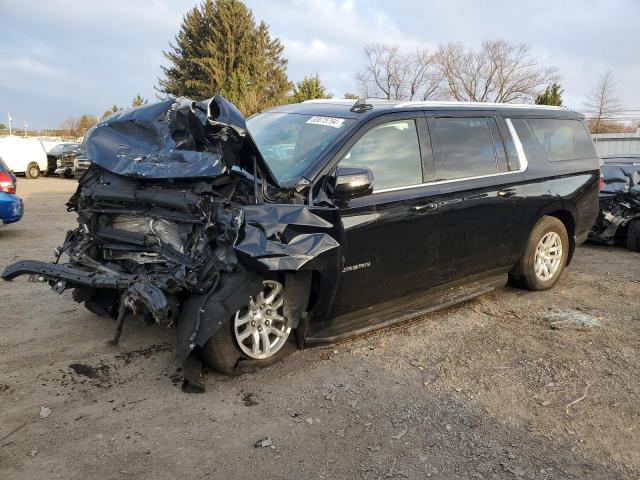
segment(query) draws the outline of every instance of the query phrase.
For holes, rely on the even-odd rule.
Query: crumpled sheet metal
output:
[[[603,169],[603,186],[599,196],[615,195],[627,193],[635,187],[640,186],[640,168],[636,165],[620,166],[606,165]]]
[[[236,165],[253,174],[255,158],[263,177],[273,184],[278,185],[261,156],[247,129],[245,119],[235,106],[219,95],[197,103],[185,98],[171,99],[115,113],[89,130],[83,144],[84,155],[94,163],[114,173],[138,178],[159,179],[213,177],[220,176]]]
[[[272,205],[243,206],[245,223],[242,234],[234,247],[243,259],[255,259],[267,270],[295,271],[305,268],[312,261],[316,260],[325,253],[332,251],[335,255],[340,249],[337,227],[327,219],[336,215],[336,209],[315,208],[303,205]]]
[[[640,217],[640,166],[631,164],[623,166],[605,164],[603,171],[603,187],[600,193],[600,212],[592,229],[589,234],[589,239],[599,243],[614,245],[619,230],[624,227],[632,220]]]

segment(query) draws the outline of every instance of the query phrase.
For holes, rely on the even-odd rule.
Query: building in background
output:
[[[592,137],[596,146],[596,150],[599,156],[606,156],[626,154],[640,154],[640,132],[634,133],[618,133],[592,134]]]

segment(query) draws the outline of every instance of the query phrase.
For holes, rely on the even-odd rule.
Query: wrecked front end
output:
[[[605,164],[602,169],[603,175],[603,186],[599,196],[600,210],[595,223],[589,234],[589,239],[597,243],[612,245],[625,239],[627,234],[627,227],[634,220],[640,218],[640,163],[633,163],[624,164]]]
[[[199,350],[247,299],[260,291],[264,274],[279,274],[293,281],[302,271],[338,271],[340,236],[337,209],[305,206],[305,193],[301,188],[281,189],[260,156],[239,112],[226,99],[215,97],[207,102],[167,101],[117,114],[95,127],[87,136],[84,153],[92,162],[66,207],[78,215],[78,227],[68,232],[52,263],[24,260],[7,267],[1,277],[7,281],[28,274],[31,280],[50,284],[57,293],[72,289],[74,301],[82,302],[91,312],[118,320],[114,341],[118,342],[125,319],[133,316],[154,323],[178,326],[178,352],[184,367],[186,384],[201,389]],[[288,323],[296,328],[309,298],[285,298]]]

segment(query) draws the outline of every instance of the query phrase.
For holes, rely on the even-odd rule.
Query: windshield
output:
[[[49,154],[57,155],[58,154],[64,153],[64,152],[73,150],[76,145],[77,144],[59,144],[49,151]]]
[[[323,151],[334,142],[337,137],[352,124],[355,120],[333,117],[308,115],[288,113],[267,112],[251,117],[247,122],[248,128],[266,162],[277,179],[281,183],[285,183],[302,176],[309,166],[313,164]]]

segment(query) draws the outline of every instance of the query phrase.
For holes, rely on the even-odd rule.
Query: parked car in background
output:
[[[74,159],[73,175],[77,177],[81,176],[84,172],[88,170],[90,165],[91,165],[91,161],[82,155],[80,155]]]
[[[75,158],[79,156],[81,152],[80,144],[76,143],[60,143],[47,152],[48,165],[48,174],[57,174],[68,178],[72,176],[72,172]]]
[[[576,247],[585,241],[598,213],[599,161],[580,114],[563,108],[532,105],[445,102],[341,101],[324,100],[276,107],[245,120],[232,104],[218,95],[209,101],[168,100],[113,115],[91,130],[82,147],[91,164],[67,206],[78,214],[79,227],[68,233],[54,263],[25,259],[7,267],[1,276],[6,280],[31,274],[59,294],[73,288],[73,298],[95,313],[117,319],[116,343],[129,314],[177,327],[177,345],[187,383],[201,389],[201,361],[220,372],[232,373],[267,365],[306,345],[332,342],[464,301],[512,282],[530,290],[548,290],[558,282]],[[64,251],[69,262],[57,262]]]
[[[604,157],[601,172],[603,185],[599,197],[600,213],[588,238],[594,242],[611,245],[618,243],[626,244],[629,250],[640,252],[640,154],[635,155],[620,155]]]
[[[23,217],[23,202],[16,194],[16,189],[17,179],[2,159],[0,157],[0,225],[17,222]]]
[[[26,178],[33,179],[37,178],[42,173],[47,171],[48,167],[46,151],[40,140],[36,138],[26,138],[13,135],[0,138],[0,156],[11,171],[15,174],[24,174]]]

